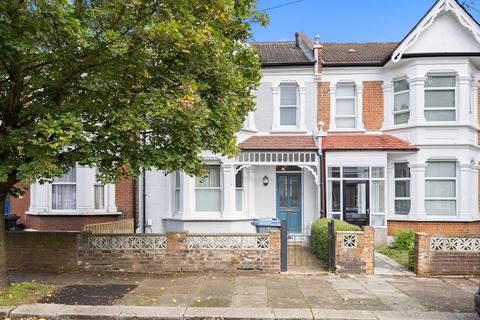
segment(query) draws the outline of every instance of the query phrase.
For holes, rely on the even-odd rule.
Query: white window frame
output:
[[[98,170],[95,166],[94,171],[94,179],[93,196],[94,202],[93,200],[94,210],[97,212],[102,212],[106,211],[107,203],[107,189],[105,184],[98,181],[97,180],[97,172]],[[97,186],[102,186],[103,188],[103,208],[101,208],[97,209],[95,206],[96,202],[95,199],[96,195],[95,190]]]
[[[70,213],[76,212],[78,207],[78,175],[77,166],[74,166],[71,170],[75,170],[75,182],[57,182],[53,179],[52,178],[50,189],[50,196],[49,203],[51,211],[55,213],[61,212]],[[63,209],[65,208],[58,209],[54,209],[53,207],[54,195],[54,186],[56,186],[57,185],[74,185],[75,187],[75,208],[73,209]]]
[[[454,80],[454,85],[451,87],[427,87],[426,84],[427,80],[425,80],[424,93],[424,117],[426,122],[453,122],[457,120],[458,116],[457,105],[458,107],[457,90],[457,83],[458,83],[456,74],[450,73],[428,73],[426,78],[431,77],[452,77]],[[446,90],[453,90],[454,94],[454,107],[450,108],[426,108],[426,91],[444,91]],[[454,111],[455,116],[453,120],[428,120],[426,116],[426,111]]]
[[[426,164],[438,162],[447,162],[455,164],[455,177],[427,177],[425,170],[425,196],[424,200],[425,210],[426,215],[431,218],[434,217],[439,217],[443,218],[447,217],[456,217],[458,214],[458,165],[457,161],[453,160],[427,160]],[[453,181],[455,184],[455,197],[427,197],[427,181]],[[433,201],[435,200],[446,200],[455,201],[455,213],[448,215],[431,215],[427,213],[426,205],[427,201]]]
[[[395,162],[394,165],[393,175],[394,185],[394,195],[393,193],[394,199],[394,214],[398,216],[405,217],[409,215],[411,211],[412,204],[411,199],[411,173],[409,165],[408,167],[408,162],[404,161],[400,162]],[[407,197],[397,197],[396,194],[396,182],[398,181],[408,181],[409,187],[409,196]],[[396,200],[403,201],[401,200],[406,201],[406,200],[410,201],[409,211],[405,214],[398,214],[396,210]],[[397,178],[395,174],[395,165],[406,164],[409,170],[409,177],[405,177]]]
[[[241,168],[235,175],[235,203],[236,211],[239,212],[244,212],[245,210],[245,179],[244,168]],[[241,201],[241,206],[240,211],[237,205],[237,200],[238,202],[237,195],[240,191],[241,195],[242,198]],[[237,178],[237,174],[241,175],[242,186],[241,187],[237,187],[236,178]]]
[[[340,82],[336,84],[335,93],[335,111],[334,115],[335,127],[339,130],[352,130],[357,129],[358,106],[357,101],[357,89],[355,83],[351,82]],[[337,115],[338,107],[338,100],[353,100],[353,108],[354,112],[353,115]],[[338,96],[338,87],[353,87],[353,96]],[[353,127],[339,127],[337,119],[349,119],[353,118],[354,122]]]
[[[220,180],[219,187],[197,187],[196,183],[196,179],[198,179],[201,177],[195,177],[194,185],[195,197],[195,212],[202,213],[218,213],[222,212],[223,204],[223,178],[222,169],[221,165],[217,164],[209,164],[204,167],[218,167],[219,171],[219,178]],[[218,211],[210,211],[198,210],[197,205],[197,190],[219,190],[220,192],[220,206]]]
[[[397,115],[408,113],[410,116],[410,85],[407,79],[405,78],[400,78],[398,79],[393,80],[393,94],[394,98],[393,105],[393,112],[392,110],[393,116],[393,122],[394,126],[396,126],[408,124],[409,120],[408,118],[406,123],[395,123],[396,114]],[[408,93],[408,109],[401,110],[395,111],[395,100],[397,96],[404,93]],[[408,85],[408,89],[396,92],[395,91],[395,84],[396,82],[400,82],[402,81],[406,81]]]
[[[373,216],[379,216],[383,217],[383,225],[379,226],[375,226],[373,227],[382,228],[386,227],[386,209],[387,205],[386,200],[386,193],[387,189],[386,180],[386,176],[387,172],[385,166],[369,166],[369,179],[368,177],[369,184],[369,207],[370,212],[369,214],[370,222],[369,226],[373,226]],[[372,197],[373,193],[372,182],[376,181],[383,182],[383,196],[383,203],[384,205],[383,212],[374,212],[372,209],[372,205],[373,201]],[[373,177],[373,168],[383,168],[383,178]]]
[[[173,180],[174,184],[174,212],[176,213],[180,211],[181,209],[181,173],[178,171],[177,170],[174,174]]]
[[[279,97],[278,122],[280,127],[286,129],[297,129],[299,126],[300,121],[299,117],[300,113],[299,111],[300,107],[299,99],[300,101],[299,86],[295,83],[283,83],[279,85]],[[288,88],[295,88],[296,96],[296,104],[294,105],[282,105],[282,92],[283,88]],[[281,121],[282,117],[282,110],[283,108],[287,108],[291,109],[295,108],[295,124],[293,125],[283,125]]]

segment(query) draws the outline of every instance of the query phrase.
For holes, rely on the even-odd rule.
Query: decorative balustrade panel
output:
[[[480,238],[470,238],[448,237],[430,237],[430,251],[453,251],[474,252],[480,252]]]
[[[236,156],[236,162],[244,164],[257,164],[261,163],[268,164],[294,164],[317,165],[317,155],[313,152],[242,152]]]
[[[267,235],[187,235],[187,249],[206,249],[229,250],[235,249],[252,250],[268,250],[270,247],[270,237]]]
[[[88,248],[92,250],[153,250],[166,249],[166,237],[163,235],[141,235],[119,236],[98,236],[94,235],[92,236],[88,236]]]

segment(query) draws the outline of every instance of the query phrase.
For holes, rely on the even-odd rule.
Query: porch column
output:
[[[458,188],[457,186],[458,193],[457,198],[458,218],[470,218],[471,214],[473,211],[472,205],[478,208],[478,203],[473,203],[472,199],[476,199],[471,197],[471,190],[474,189],[474,185],[471,180],[471,172],[472,170],[470,162],[466,164],[459,164],[459,177],[457,180]]]
[[[459,122],[463,124],[471,122],[470,120],[471,116],[470,112],[472,107],[470,100],[471,96],[471,92],[470,87],[472,78],[469,76],[463,76],[459,78],[459,90],[458,99],[457,114],[458,112],[457,118]]]
[[[479,208],[478,204],[479,198],[478,200],[479,194],[479,167],[476,163],[472,162],[471,167],[470,181],[471,181],[470,185],[471,185],[470,191],[471,197],[470,195],[471,202],[470,202],[472,206],[471,212],[474,218],[479,218]]]
[[[356,86],[357,94],[357,107],[358,113],[356,119],[357,123],[356,124],[356,128],[359,130],[364,130],[363,115],[363,86],[364,85],[360,84]]]
[[[252,131],[256,131],[256,128],[254,118],[254,112],[249,110],[247,118],[248,125],[247,129]]]
[[[302,86],[299,89],[300,95],[300,99],[299,118],[299,129],[302,130],[306,130],[306,87]]]
[[[94,212],[94,199],[92,190],[93,190],[95,172],[92,168],[85,166],[77,166],[76,170],[77,196],[77,204],[76,204],[78,212]]]
[[[272,116],[272,129],[274,130],[278,130],[280,126],[280,109],[279,111],[280,105],[280,90],[279,86],[274,85],[273,87],[272,85],[272,97],[273,101]]]
[[[425,101],[424,96],[425,80],[427,79],[424,77],[417,77],[409,79],[410,95],[410,117],[408,123],[410,125],[422,124],[425,123],[424,108]]]
[[[194,213],[195,209],[195,177],[192,177],[182,172],[180,175],[180,205],[179,216],[185,216]]]
[[[222,164],[223,180],[223,217],[226,217],[234,215],[236,211],[236,205],[235,182],[235,176],[236,166],[232,164]]]
[[[393,120],[394,103],[393,98],[393,86],[390,82],[389,84],[383,85],[384,100],[385,112],[383,124],[384,129],[385,128],[389,128],[393,126],[394,125]]]
[[[254,170],[255,170],[253,166],[244,169],[242,169],[247,171],[245,171],[244,180],[244,188],[246,189],[245,196],[246,196],[245,207],[244,211],[248,217],[254,217],[255,215],[255,208],[254,204],[255,194],[255,183],[254,185],[255,178],[254,174],[255,174]]]
[[[386,214],[387,218],[390,216],[394,216],[395,214],[395,190],[394,167],[394,163],[390,163],[387,165],[386,182],[387,199],[386,206]]]
[[[419,164],[411,164],[409,165],[411,173],[411,191],[410,189],[411,207],[409,217],[414,218],[421,219],[426,218],[425,203],[425,177],[426,163],[421,163]]]
[[[106,210],[106,211],[112,213],[117,212],[117,208],[115,202],[115,192],[116,186],[113,184],[107,184],[103,186],[107,195]]]

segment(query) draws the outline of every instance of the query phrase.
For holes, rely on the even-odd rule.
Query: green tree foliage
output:
[[[258,54],[246,44],[250,36],[250,25],[253,20],[264,22],[264,17],[255,12],[255,0],[1,0],[0,8],[0,198],[4,198],[6,192],[16,192],[18,183],[44,182],[65,172],[75,164],[99,167],[103,181],[113,181],[122,176],[137,176],[141,169],[159,168],[167,171],[180,170],[192,174],[201,172],[200,150],[207,150],[224,155],[236,153],[235,134],[241,127],[247,112],[254,107],[252,92],[260,80],[260,66]],[[0,243],[0,260],[4,261],[4,253]]]

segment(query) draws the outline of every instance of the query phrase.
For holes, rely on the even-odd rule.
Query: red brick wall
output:
[[[427,233],[433,235],[440,235],[457,236],[480,235],[480,221],[466,222],[439,222],[417,221],[408,221],[388,220],[388,236],[394,236],[400,230],[411,229],[417,232],[422,232]]]
[[[380,129],[383,123],[384,111],[383,88],[382,89],[383,81],[363,81],[363,120],[365,129],[375,131]]]
[[[336,273],[343,274],[341,273],[354,274],[373,274],[374,270],[374,227],[364,227],[362,232],[337,231],[336,236],[335,259]],[[344,235],[356,235],[356,244],[354,248],[348,248],[344,246]]]
[[[117,209],[123,213],[123,219],[130,219],[134,218],[133,205],[133,179],[124,179],[122,178],[116,186],[116,203]],[[138,212],[139,203],[138,182],[137,180],[136,197],[136,202],[137,200],[136,207]]]
[[[330,119],[330,82],[321,82],[317,84],[317,122],[323,121],[325,125],[324,130],[328,130]]]
[[[10,199],[11,213],[15,214],[21,217],[18,221],[18,223],[25,223],[25,212],[28,211],[29,206],[30,202],[30,192],[29,187],[28,185],[24,185],[19,187],[25,191],[25,192],[22,196],[17,198],[13,197],[10,197]]]

